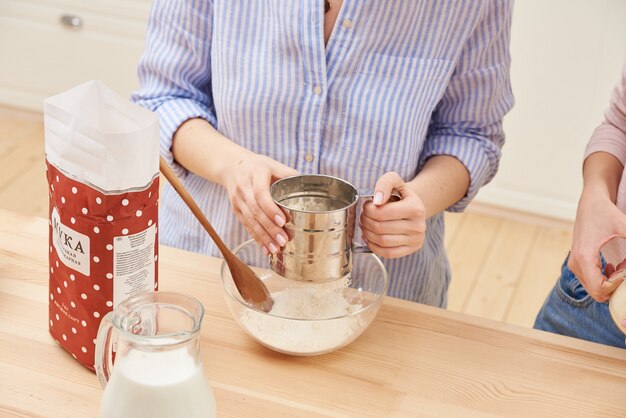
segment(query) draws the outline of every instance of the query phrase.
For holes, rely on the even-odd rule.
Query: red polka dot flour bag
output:
[[[100,82],[90,81],[63,93],[45,100],[44,107],[46,165],[50,199],[49,246],[49,330],[58,343],[81,363],[93,371],[95,340],[101,318],[129,296],[157,290],[157,269],[158,247],[157,227],[159,131],[157,116],[121,97]]]

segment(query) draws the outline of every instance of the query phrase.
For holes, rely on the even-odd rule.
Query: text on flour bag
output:
[[[90,81],[63,93],[45,100],[44,109],[46,164],[50,200],[49,221],[49,331],[57,342],[83,365],[93,370],[95,341],[101,318],[128,297],[157,290],[158,236],[158,207],[159,187],[158,164],[159,143],[158,118],[151,112],[133,104],[98,81]]]

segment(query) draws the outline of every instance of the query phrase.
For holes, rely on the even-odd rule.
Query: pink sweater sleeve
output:
[[[622,165],[626,166],[626,63],[622,72],[622,78],[613,91],[610,107],[606,112],[604,121],[595,129],[586,148],[584,158],[595,152],[602,151],[607,152],[613,155],[621,161]]]

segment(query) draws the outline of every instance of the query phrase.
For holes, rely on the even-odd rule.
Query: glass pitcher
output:
[[[104,389],[100,412],[100,418],[187,417],[212,418],[216,416],[214,395],[203,373],[199,335],[204,309],[201,303],[193,297],[180,294],[164,292],[151,292],[129,298],[103,318],[97,335],[95,366],[97,375]],[[114,365],[112,349],[115,344]]]

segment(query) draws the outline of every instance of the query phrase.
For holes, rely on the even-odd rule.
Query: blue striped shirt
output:
[[[414,178],[428,157],[442,154],[453,155],[467,167],[471,180],[467,196],[447,210],[459,212],[496,173],[504,138],[501,120],[513,104],[509,78],[509,43],[512,2],[503,0],[387,0],[383,1],[345,0],[328,44],[323,44],[324,4],[323,0],[155,0],[149,21],[146,49],[139,65],[140,88],[133,96],[134,101],[158,113],[161,121],[161,151],[229,246],[233,247],[249,238],[232,213],[226,189],[186,170],[174,162],[171,152],[172,135],[185,120],[196,117],[204,118],[224,135],[247,149],[270,157],[303,173],[323,173],[346,179],[361,190],[372,190],[377,179],[387,171],[396,171],[407,181]],[[402,259],[384,260],[390,276],[389,295],[437,306],[446,306],[450,270],[443,243],[444,226],[442,213],[429,218],[423,249]],[[166,185],[160,201],[160,243],[212,255],[219,255],[214,243],[171,188]]]

